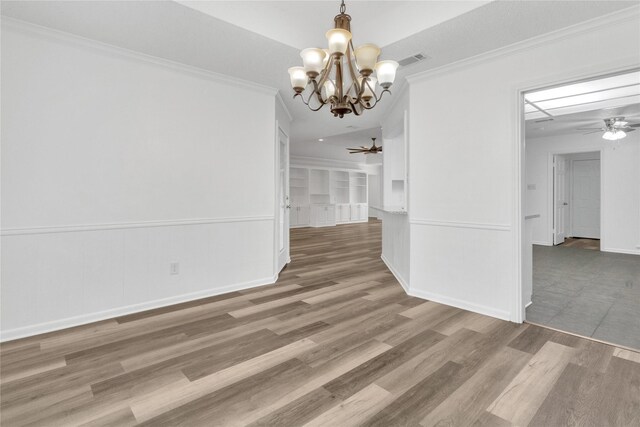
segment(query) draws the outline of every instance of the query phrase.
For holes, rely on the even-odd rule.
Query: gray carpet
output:
[[[526,309],[526,319],[532,322],[581,335],[640,350],[640,256],[609,253],[591,250],[560,246],[550,247],[533,245],[533,304]]]

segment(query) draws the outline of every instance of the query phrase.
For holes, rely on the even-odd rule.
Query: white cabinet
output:
[[[341,205],[336,205],[336,222],[339,223],[346,223],[351,221],[351,206],[347,204],[339,204]]]
[[[300,227],[309,226],[310,220],[310,206],[293,206],[290,211],[290,227]]]
[[[368,220],[368,206],[365,204],[352,204],[350,207],[350,218],[351,222],[364,221]]]
[[[311,205],[310,222],[311,227],[318,227],[331,226],[336,225],[336,215],[335,205],[323,204]]]
[[[319,227],[334,225],[338,223],[362,222],[368,220],[368,182],[367,175],[364,171],[346,169],[297,166],[293,165],[290,169],[290,190],[292,207],[290,213],[290,227],[302,227],[306,226]]]

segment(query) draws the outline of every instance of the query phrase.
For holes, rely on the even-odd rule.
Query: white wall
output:
[[[391,179],[403,179],[405,175],[405,137],[407,133],[405,126],[405,113],[409,107],[409,95],[406,85],[404,90],[398,91],[390,108],[386,113],[382,124],[383,140],[382,193],[382,217],[382,258],[389,269],[404,288],[407,293],[411,294],[410,283],[410,251],[411,237],[409,231],[409,216],[405,210],[400,211],[401,206],[390,206]],[[403,208],[407,207],[406,203]]]
[[[409,201],[411,236],[410,282],[412,293],[436,301],[506,319],[521,321],[522,299],[519,294],[521,253],[519,233],[522,220],[520,195],[518,112],[520,99],[517,92],[622,69],[640,66],[640,32],[637,9],[610,18],[604,17],[599,20],[447,67],[410,77]]]
[[[540,217],[533,222],[533,241],[539,244],[552,245],[551,230],[553,221],[552,214],[552,202],[549,197],[552,187],[551,177],[552,171],[550,161],[553,154],[601,151],[601,172],[602,190],[601,194],[602,216],[601,242],[603,251],[630,253],[639,253],[640,236],[640,132],[629,132],[626,138],[617,142],[607,141],[601,138],[601,134],[579,135],[566,135],[551,137],[526,139],[526,185],[535,185],[535,190],[526,190],[526,212],[540,213]]]
[[[2,339],[8,339],[91,321],[133,311],[274,281],[274,160],[275,110],[274,90],[225,79],[207,73],[43,29],[2,20]],[[179,275],[169,275],[171,262],[180,262]]]

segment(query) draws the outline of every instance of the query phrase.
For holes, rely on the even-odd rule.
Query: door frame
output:
[[[526,150],[525,135],[524,96],[528,92],[620,74],[632,72],[640,70],[637,63],[623,60],[613,62],[598,69],[591,66],[557,73],[535,80],[516,84],[511,86],[512,100],[512,109],[515,121],[513,138],[516,142],[512,160],[513,186],[513,198],[512,221],[514,228],[512,243],[515,269],[514,276],[514,283],[510,297],[511,313],[510,320],[517,323],[522,323],[525,319],[525,307],[522,299],[524,279],[523,275],[524,255],[528,252],[523,248],[526,241],[524,224],[526,184],[525,167],[526,162],[525,155]],[[605,195],[601,192],[601,210],[604,205]],[[603,181],[603,169],[601,169],[601,186]],[[601,168],[604,163],[601,157]],[[604,247],[602,239],[600,247]]]
[[[274,175],[275,196],[274,201],[275,218],[274,225],[274,277],[277,277],[281,271],[287,264],[291,262],[290,255],[290,213],[289,208],[290,204],[289,183],[289,152],[290,138],[286,131],[281,127],[277,119],[275,124]],[[284,169],[285,176],[284,177],[285,205],[284,214],[285,216],[283,224],[285,236],[284,246],[284,250],[280,252],[279,241],[281,231],[280,226],[281,215],[280,214],[280,190],[279,186],[280,174],[280,133],[285,137],[285,151],[286,165]]]
[[[605,248],[605,220],[604,222],[605,212],[604,208],[605,202],[604,184],[605,178],[604,170],[605,170],[604,161],[606,154],[606,150],[602,149],[592,149],[576,151],[568,150],[557,150],[549,153],[548,164],[548,181],[549,187],[547,193],[547,197],[548,215],[551,214],[555,215],[555,199],[554,195],[555,179],[553,160],[556,155],[569,155],[578,154],[599,153],[600,157],[599,161],[600,163],[600,244],[601,248]],[[551,236],[550,241],[551,246],[555,245],[553,228],[555,224],[551,220],[549,224],[548,234]],[[569,207],[569,221],[572,221],[573,200]],[[569,185],[571,188],[571,196],[573,196],[573,176],[571,175]],[[573,173],[571,169],[571,174]],[[549,218],[554,219],[554,217]]]
[[[554,156],[559,156],[577,154],[600,153],[600,242],[600,247],[605,248],[605,218],[604,201],[606,196],[604,192],[604,176],[606,150],[602,149],[597,149],[582,151],[561,150],[555,151],[549,153],[549,165],[547,169],[548,181],[550,188],[547,192],[547,204],[551,213],[555,214],[555,200],[553,192],[555,187],[553,163]],[[554,246],[553,226],[553,222],[550,222],[548,232],[551,237],[551,246]],[[569,207],[569,221],[573,222],[573,199]],[[572,168],[569,184],[571,191],[571,195],[573,198],[573,170]],[[570,226],[572,233],[574,231]]]

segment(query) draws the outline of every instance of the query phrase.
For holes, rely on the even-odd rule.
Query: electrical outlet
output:
[[[177,262],[175,262],[170,264],[170,274],[173,275],[178,275],[179,273],[179,263]]]

